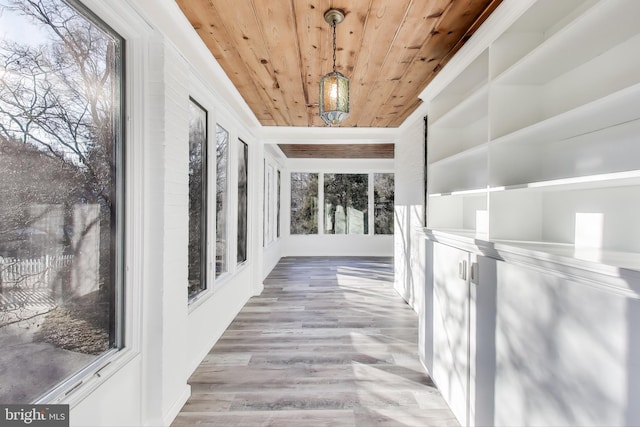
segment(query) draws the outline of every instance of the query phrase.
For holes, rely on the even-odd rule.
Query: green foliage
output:
[[[390,173],[374,173],[374,234],[394,234],[394,174]]]
[[[318,173],[291,173],[291,234],[318,234]]]
[[[325,227],[325,234],[367,234],[368,214],[368,174],[324,174],[324,183]]]

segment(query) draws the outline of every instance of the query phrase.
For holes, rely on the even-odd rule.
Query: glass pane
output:
[[[281,199],[281,172],[279,169],[277,172],[277,187],[276,200],[277,198],[276,207],[276,228],[277,232],[276,235],[279,239],[280,235],[280,211],[281,205],[280,207]]]
[[[324,174],[324,181],[325,230],[325,234],[367,234],[368,226],[368,174]]]
[[[33,2],[0,0],[0,25],[3,35],[0,47],[0,240],[0,403],[24,403],[33,401],[93,362],[105,352],[121,346],[122,328],[119,298],[122,288],[121,266],[123,237],[121,225],[122,147],[121,115],[122,40],[102,24],[59,0]]]
[[[291,173],[291,234],[318,234],[318,173]]]
[[[228,150],[229,134],[222,126],[217,125],[216,130],[216,246],[215,250],[216,264],[216,277],[228,270],[227,254],[228,250],[227,233],[228,185],[227,173],[228,167]]]
[[[266,225],[266,244],[271,243],[274,239],[274,193],[273,195],[274,187],[274,169],[272,165],[268,165],[267,170],[267,175],[266,184],[265,195],[267,203],[266,206],[267,210],[266,215],[267,220]]]
[[[344,112],[349,112],[349,80],[343,77],[338,79],[338,87],[337,94],[338,92],[337,103],[337,109]]]
[[[193,296],[206,288],[206,174],[207,115],[207,111],[191,99],[189,108],[190,114],[189,137],[189,231],[188,254],[188,293],[189,297]]]
[[[267,243],[267,219],[268,221],[267,209],[268,201],[266,195],[266,186],[267,178],[266,180],[267,172],[267,163],[266,159],[263,159],[263,169],[264,173],[263,180],[264,186],[263,191],[263,235],[262,233],[263,241],[263,247],[266,247]]]
[[[394,173],[374,173],[374,234],[394,234]]]
[[[248,145],[239,139],[238,149],[239,147],[238,158],[238,229],[237,252],[237,262],[241,263],[247,260],[247,239],[248,207],[247,203],[248,199]]]

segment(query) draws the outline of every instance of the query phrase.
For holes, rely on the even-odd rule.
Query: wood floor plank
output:
[[[333,257],[292,257],[282,259],[265,281],[263,293],[249,301],[190,378],[192,395],[172,425],[259,426],[458,426],[456,420],[420,363],[417,354],[417,316],[393,289],[393,260],[389,258]]]

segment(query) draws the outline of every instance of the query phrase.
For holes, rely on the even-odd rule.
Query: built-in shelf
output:
[[[561,191],[565,191],[606,188],[615,187],[640,186],[640,170],[632,170],[630,171],[605,174],[580,176],[558,179],[495,187],[489,187],[485,190],[491,193],[507,191],[522,190]],[[480,190],[475,191],[480,193]]]
[[[495,187],[526,185],[532,182],[547,181],[592,175],[603,175],[640,169],[640,118],[631,121],[562,139],[548,139],[529,137],[515,138],[497,143],[492,143],[489,155],[491,162],[489,185]],[[626,153],[625,157],[619,154]]]
[[[598,259],[618,265],[617,259],[632,259],[640,253],[640,165],[640,54],[640,26],[636,23],[640,12],[640,0],[538,0],[446,87],[431,100],[428,147],[428,194],[427,227],[458,235],[485,236],[488,242],[518,242],[517,246],[535,245],[552,249],[549,254],[587,253],[581,260]],[[589,251],[574,251],[585,246],[596,248]]]
[[[432,100],[432,107],[430,110],[430,119],[433,123],[437,123],[441,118],[445,117],[451,113],[455,115],[455,110],[459,110],[459,105],[465,103],[468,98],[480,96],[488,81],[488,64],[489,56],[487,50],[480,55],[442,91]]]
[[[436,161],[430,162],[429,164],[434,167],[447,166],[458,166],[458,164],[463,162],[474,161],[480,158],[486,158],[487,154],[488,147],[488,143],[484,143],[472,147],[448,156]]]
[[[461,154],[464,156],[466,151],[475,149],[477,147],[481,147],[487,143],[488,135],[488,121],[486,117],[473,122],[468,123],[468,126],[455,128],[434,127],[430,128],[430,133],[429,138],[442,142],[438,145],[431,146],[428,154],[429,158],[429,163],[435,163],[445,159]]]
[[[461,388],[444,394],[447,403],[468,402],[461,425],[579,424],[584,425],[624,424],[629,418],[629,402],[625,378],[638,378],[638,369],[629,366],[629,349],[638,347],[628,339],[636,326],[640,294],[640,41],[640,0],[518,0],[501,4],[496,12],[512,11],[511,6],[520,5],[500,32],[482,40],[482,53],[455,77],[448,73],[449,86],[434,86],[430,92],[427,149],[427,203],[425,301],[432,301],[421,312],[420,343],[425,345],[423,358],[435,381],[447,384],[453,363],[441,354],[456,354],[459,371],[476,396]],[[611,407],[603,408],[598,397],[572,392],[601,386],[601,377],[594,373],[594,366],[606,367]],[[571,377],[562,391],[567,403],[560,409],[548,390],[549,379],[567,374]],[[541,377],[537,369],[523,370],[521,361],[532,357],[551,374]],[[505,363],[496,363],[496,348]],[[528,411],[534,398],[538,411]],[[549,327],[559,325],[550,339]],[[494,403],[509,400],[508,408]]]
[[[494,139],[490,142],[494,145],[505,143],[517,143],[521,142],[534,143],[549,140],[559,141],[635,120],[640,118],[640,84],[636,84],[631,87],[610,94],[587,104],[548,118]]]
[[[483,85],[470,95],[463,99],[455,106],[437,120],[433,121],[432,126],[435,127],[454,128],[465,127],[474,122],[487,117],[488,113],[488,96],[489,90],[487,85]]]
[[[636,0],[608,0],[598,2],[554,34],[530,52],[523,58],[495,79],[495,81],[504,84],[514,84],[539,85],[550,81],[564,73],[597,56],[638,33],[638,16],[640,16],[640,3]]]
[[[480,188],[486,188],[488,181],[488,166],[487,161],[488,145],[485,143],[430,164],[428,182],[430,193],[447,193],[447,194],[471,191],[475,191]]]
[[[488,189],[486,188],[479,188],[467,190],[454,191],[446,193],[433,193],[429,194],[429,198],[434,198],[450,196],[462,196],[481,195],[485,195]]]
[[[488,141],[489,131],[489,123],[488,119],[489,107],[488,66],[488,51],[485,51],[475,60],[444,90],[432,100],[429,112],[429,138],[435,142],[429,146],[428,157],[428,163],[434,163],[482,145]]]
[[[436,228],[454,230],[466,230],[474,232],[484,232],[488,231],[489,221],[487,207],[487,196],[486,191],[476,193],[456,194],[430,197],[428,203],[428,209],[429,227]]]
[[[547,39],[553,36],[558,30],[563,28],[566,23],[571,21],[580,14],[580,10],[585,10],[592,6],[598,0],[538,0],[529,9],[526,14],[522,16],[512,25],[510,29],[501,35],[491,46],[491,75],[495,78],[519,61]]]

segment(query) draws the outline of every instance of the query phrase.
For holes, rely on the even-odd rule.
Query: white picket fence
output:
[[[25,259],[0,257],[0,286],[3,288],[9,288],[50,289],[60,273],[66,267],[71,265],[73,261],[73,255],[64,255],[60,256],[44,256],[39,258]]]

